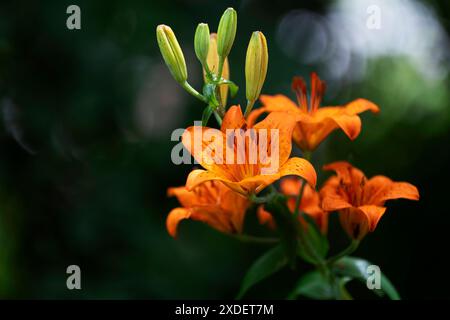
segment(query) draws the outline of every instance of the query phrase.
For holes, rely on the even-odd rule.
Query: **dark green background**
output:
[[[283,16],[295,8],[323,14],[331,1],[199,1],[48,1],[36,2],[20,1],[2,2],[0,8],[0,295],[5,298],[233,298],[246,269],[264,251],[264,247],[240,243],[199,223],[186,221],[180,225],[178,240],[170,238],[165,229],[165,216],[178,202],[166,197],[166,188],[183,184],[192,165],[172,165],[170,135],[173,129],[186,127],[201,117],[202,105],[178,86],[163,65],[156,43],[155,28],[160,22],[172,26],[185,52],[192,84],[199,89],[201,78],[199,65],[194,58],[192,39],[197,22],[208,22],[214,31],[224,9],[231,5],[238,10],[238,35],[230,58],[232,78],[242,87],[235,102],[243,101],[245,49],[252,30],[262,30],[268,38],[270,62],[264,93],[290,93],[290,81],[293,75],[307,76],[310,71],[323,69],[320,63],[309,65],[285,55],[280,42],[275,40],[277,28]],[[450,218],[448,189],[450,130],[449,97],[449,76],[430,84],[402,55],[369,60],[365,76],[357,82],[328,83],[335,93],[325,97],[325,104],[344,103],[358,97],[365,97],[377,103],[383,111],[377,116],[364,113],[362,134],[352,143],[340,132],[334,132],[315,154],[313,160],[317,168],[328,162],[347,159],[369,175],[380,174],[415,184],[421,192],[421,202],[403,201],[391,202],[375,233],[369,234],[356,254],[380,266],[397,287],[403,298],[448,298],[450,282],[447,271]],[[300,272],[310,268],[305,264],[297,271],[284,270],[249,292],[248,297],[281,298],[286,296]],[[66,27],[66,7],[71,4],[80,5],[82,14],[82,30],[70,32]],[[80,265],[82,272],[82,291],[66,290],[66,267],[72,264]],[[346,246],[346,238],[333,215],[329,236],[333,252]],[[446,0],[423,2],[433,9],[447,32],[450,9]],[[250,212],[245,223],[249,233],[264,234],[265,230],[257,225],[254,213]],[[354,284],[350,286],[356,296],[374,298],[361,287]],[[327,174],[318,171],[321,182]]]

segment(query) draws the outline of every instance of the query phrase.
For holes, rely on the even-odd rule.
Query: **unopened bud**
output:
[[[158,44],[162,55],[166,64],[176,81],[180,83],[184,83],[187,79],[187,70],[185,61],[183,53],[177,40],[175,35],[170,27],[165,25],[159,25],[156,31]]]
[[[266,39],[262,32],[257,31],[252,34],[247,51],[246,60],[245,70],[246,82],[246,94],[247,100],[252,101],[256,101],[258,98],[265,80],[267,71],[268,61],[268,51]]]
[[[200,23],[197,27],[194,38],[194,46],[196,55],[200,62],[204,65],[206,61],[208,55],[210,42],[210,34],[208,25],[204,23]]]
[[[224,13],[221,18],[219,23],[217,35],[218,39],[217,48],[218,55],[223,58],[227,57],[230,52],[235,38],[237,26],[237,15],[236,11],[232,8],[228,8]]]
[[[211,72],[216,74],[218,72],[219,62],[219,57],[217,51],[217,35],[214,33],[210,35],[210,39],[209,50],[207,58],[207,64]],[[226,106],[228,91],[228,85],[224,84],[220,84],[220,95],[222,106]],[[229,80],[230,78],[228,59],[226,58],[224,61],[222,74],[222,78]]]

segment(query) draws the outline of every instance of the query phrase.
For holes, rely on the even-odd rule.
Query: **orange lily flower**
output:
[[[222,232],[227,233],[240,233],[242,229],[245,213],[250,203],[247,199],[239,194],[234,192],[219,181],[208,181],[198,186],[189,192],[185,187],[168,188],[168,196],[176,196],[182,207],[173,209],[169,214],[166,221],[166,225],[168,232],[171,236],[175,237],[177,233],[177,228],[180,221],[186,219],[191,219],[201,221]]]
[[[309,215],[315,221],[321,232],[325,234],[328,228],[328,213],[322,210],[320,206],[320,196],[318,192],[309,185],[308,184],[304,186],[302,198],[300,202],[299,210]],[[298,194],[300,193],[301,187],[301,180],[292,177],[281,180],[280,189],[282,193],[288,196],[287,205],[290,211],[294,214]],[[265,210],[264,206],[260,206],[257,213],[260,224],[267,224],[270,228],[275,228],[275,223],[270,212]],[[301,219],[302,224],[306,225],[305,219]]]
[[[312,165],[307,160],[295,157],[290,158],[292,133],[296,123],[292,117],[286,117],[286,113],[272,113],[263,120],[250,128],[242,113],[240,106],[232,106],[226,113],[220,130],[198,126],[188,127],[184,133],[182,139],[183,144],[196,160],[205,170],[200,169],[194,170],[189,174],[186,185],[189,190],[206,181],[217,180],[221,181],[230,188],[239,193],[246,196],[257,193],[275,181],[286,175],[298,175],[315,187],[316,181],[316,173]],[[254,150],[259,152],[255,158]],[[276,136],[272,136],[275,131]]]
[[[298,102],[297,104],[285,96],[280,94],[272,96],[266,95],[261,95],[260,99],[263,105],[261,108],[256,109],[250,114],[248,119],[249,123],[254,122],[262,113],[269,112],[287,112],[299,116],[299,121],[293,133],[293,141],[304,151],[312,151],[333,131],[340,128],[352,141],[358,136],[361,130],[361,120],[358,114],[368,110],[378,114],[379,110],[377,105],[365,99],[357,99],[344,106],[320,107],[321,100],[325,92],[325,83],[318,77],[316,73],[311,73],[311,95],[308,107],[307,92],[305,81],[299,77],[294,77],[292,84],[292,90],[296,93]]]
[[[356,240],[360,240],[369,232],[374,231],[380,219],[386,211],[385,202],[389,200],[402,198],[412,200],[419,200],[419,193],[416,187],[410,183],[402,182],[395,182],[388,178],[380,175],[367,179],[362,171],[354,167],[348,162],[343,161],[329,164],[324,166],[324,170],[332,170],[336,172],[336,175],[329,178],[325,183],[320,192],[322,199],[322,209],[326,211],[338,211],[341,223],[344,229],[349,236]]]

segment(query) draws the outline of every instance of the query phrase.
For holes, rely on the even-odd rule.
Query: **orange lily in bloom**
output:
[[[402,198],[412,200],[419,200],[419,193],[416,187],[410,183],[402,182],[395,182],[388,178],[380,175],[367,180],[364,173],[347,162],[342,161],[329,164],[324,166],[324,170],[332,170],[336,172],[336,175],[329,178],[325,183],[320,192],[322,199],[322,209],[326,211],[338,211],[343,228],[350,237],[356,240],[360,240],[369,232],[373,232],[386,209],[384,201]]]
[[[299,210],[309,215],[314,220],[321,231],[325,234],[328,228],[328,213],[322,210],[320,206],[320,196],[318,192],[314,190],[311,186],[305,185],[301,201],[300,202]],[[288,196],[287,205],[290,211],[294,214],[298,194],[300,193],[301,187],[301,180],[294,178],[286,178],[281,181],[280,186],[281,191],[284,195]],[[273,228],[275,227],[275,223],[270,212],[265,210],[264,206],[260,206],[257,213],[260,224],[266,224]],[[305,224],[302,218],[301,223]]]
[[[263,120],[250,128],[242,113],[240,106],[232,106],[226,113],[220,130],[198,126],[189,127],[183,134],[182,141],[184,145],[205,170],[200,169],[194,170],[189,174],[186,185],[189,190],[206,181],[217,180],[221,181],[231,189],[246,196],[257,193],[275,181],[286,175],[298,175],[315,187],[316,181],[316,173],[313,167],[307,160],[295,157],[290,158],[292,133],[296,123],[292,117],[286,117],[286,113],[272,113]]]
[[[175,237],[177,232],[177,227],[180,221],[184,219],[191,219],[201,221],[222,232],[227,233],[240,233],[242,230],[245,212],[249,205],[248,199],[236,193],[218,181],[208,181],[189,191],[184,187],[168,188],[168,196],[176,196],[182,207],[173,209],[169,214],[166,221],[166,226],[168,231],[171,236]]]
[[[299,121],[293,133],[293,141],[304,151],[312,151],[333,131],[340,128],[352,141],[358,136],[361,130],[361,120],[358,114],[368,110],[378,114],[379,110],[377,105],[365,99],[357,99],[344,106],[320,107],[321,100],[325,92],[325,83],[318,77],[316,73],[311,73],[311,94],[308,106],[307,91],[305,81],[299,77],[294,77],[292,84],[292,88],[297,96],[297,104],[285,96],[280,94],[272,96],[266,95],[261,95],[260,99],[263,105],[262,107],[253,111],[248,118],[249,123],[254,122],[263,112],[285,112],[299,116]]]

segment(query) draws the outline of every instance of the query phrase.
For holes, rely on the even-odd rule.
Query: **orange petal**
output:
[[[340,179],[336,176],[332,176],[325,182],[320,191],[320,195],[322,200],[321,205],[322,209],[329,212],[337,211],[342,209],[349,208],[352,206],[349,201],[343,193],[339,192],[340,183]]]
[[[256,122],[260,115],[264,113],[279,112],[288,113],[292,114],[299,115],[303,114],[302,109],[295,104],[292,100],[283,95],[277,95],[273,96],[267,95],[261,95],[260,100],[263,104],[263,106],[259,108],[252,111],[247,118],[248,127],[252,127]]]
[[[276,225],[271,213],[266,210],[265,209],[263,205],[260,205],[257,210],[257,215],[259,223],[263,225],[267,225],[269,228],[274,229],[276,228]]]
[[[249,115],[247,117],[247,123],[249,128],[253,127],[259,117],[259,116],[268,111],[266,107],[261,107],[251,111]]]
[[[339,219],[344,231],[348,234],[350,238],[357,240],[361,240],[369,231],[369,222],[366,214],[362,211],[357,208],[351,207],[346,209],[339,211]]]
[[[282,193],[288,196],[297,196],[299,193],[301,188],[302,182],[300,179],[293,177],[287,177],[282,180],[280,184],[280,189]]]
[[[277,95],[261,95],[260,98],[261,103],[262,101],[263,107],[267,108],[268,112],[288,112],[297,113],[299,112],[299,108],[295,102],[294,102],[284,95],[279,94]]]
[[[324,131],[328,131],[327,135],[337,128],[341,128],[348,137],[352,140],[356,138],[359,134],[361,130],[361,120],[358,115],[354,114],[348,113],[344,107],[321,107],[312,117],[312,122],[321,123],[325,127],[320,130]]]
[[[317,181],[317,175],[315,170],[311,163],[303,158],[293,157],[288,160],[280,169],[280,177],[290,175],[295,175],[300,177],[307,181],[314,189]]]
[[[296,125],[296,117],[285,116],[287,114],[280,112],[272,112],[262,121],[256,124],[253,128],[257,130],[266,130],[267,144],[267,155],[270,155],[274,160],[274,155],[271,154],[272,147],[275,147],[275,150],[278,149],[278,158],[280,167],[286,162],[290,155],[292,148],[292,134],[293,130]],[[278,140],[272,140],[272,133],[278,133]]]
[[[194,126],[186,129],[182,137],[182,143],[200,165],[209,171],[225,179],[231,179],[230,172],[225,164],[226,160],[226,138],[223,132],[216,129],[198,126]]]
[[[224,117],[222,122],[221,129],[222,132],[226,133],[226,129],[238,129],[243,128],[246,123],[246,121],[242,113],[242,111],[239,105],[236,105],[229,108]]]
[[[172,210],[171,211],[167,217],[166,222],[166,227],[168,232],[172,237],[176,237],[177,231],[177,227],[180,221],[189,218],[191,214],[190,210],[183,208],[176,208]]]
[[[246,192],[243,194],[258,193],[266,187],[279,179],[284,176],[291,175],[295,175],[299,176],[307,181],[311,185],[315,186],[317,178],[316,173],[313,166],[306,160],[301,158],[290,158],[280,169],[279,167],[279,172],[272,174],[261,174],[241,180],[238,184]]]
[[[247,209],[250,204],[249,200],[241,194],[236,192],[228,187],[224,185],[225,190],[222,190],[221,193],[220,203],[223,210],[230,213],[230,219],[233,226],[235,230],[239,233],[242,231],[244,220],[245,214]]]
[[[191,190],[195,187],[207,181],[220,181],[224,183],[228,187],[246,196],[248,193],[247,191],[241,188],[240,184],[221,177],[216,175],[215,173],[204,170],[198,169],[190,172],[187,179],[186,186],[187,190]]]
[[[378,106],[370,101],[365,99],[359,98],[349,103],[344,107],[346,112],[351,115],[355,115],[363,112],[369,110],[374,113],[378,113],[380,110]]]
[[[362,183],[360,182],[366,178],[363,172],[357,168],[352,166],[351,164],[345,161],[338,161],[323,166],[323,170],[327,171],[331,170],[335,171],[338,177],[342,179],[345,184],[349,184],[354,183],[356,187],[356,185]]]
[[[374,231],[379,221],[385,212],[387,208],[378,206],[372,205],[364,205],[357,208],[360,210],[366,215],[368,222],[369,231],[372,232]]]
[[[169,197],[175,196],[183,207],[188,208],[198,204],[199,200],[195,193],[189,191],[185,186],[180,186],[182,187],[173,187],[168,189],[167,193]]]
[[[404,182],[394,182],[387,177],[383,176],[375,176],[368,181],[364,187],[364,194],[365,196],[364,203],[378,205],[382,205],[385,201],[389,200],[402,198],[412,200],[419,200],[419,193],[416,187],[410,183]]]

